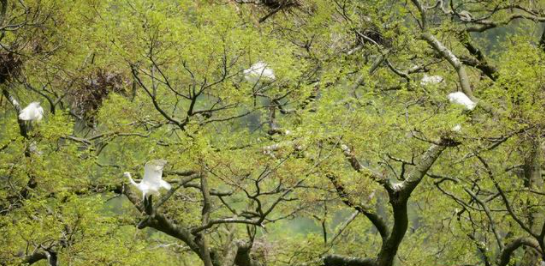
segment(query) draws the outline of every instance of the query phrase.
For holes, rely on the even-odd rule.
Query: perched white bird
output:
[[[249,82],[253,84],[254,84],[260,81],[270,81],[275,79],[276,78],[272,69],[268,67],[269,66],[265,63],[260,61],[251,66],[249,69],[244,70],[245,79]]]
[[[167,162],[164,160],[152,160],[147,162],[144,169],[144,175],[143,179],[140,183],[136,183],[132,178],[130,172],[125,172],[124,175],[129,178],[130,182],[140,190],[142,191],[143,195],[143,199],[145,199],[147,195],[159,195],[160,188],[164,188],[170,191],[171,185],[167,182],[162,179],[162,174],[164,166]]]
[[[421,80],[420,84],[424,86],[428,85],[432,85],[441,83],[444,80],[443,77],[437,75],[431,76],[424,74],[423,78]]]
[[[462,126],[459,124],[455,125],[452,129],[452,131],[459,132],[462,130]]]
[[[458,104],[465,106],[465,108],[469,110],[473,110],[476,107],[477,103],[472,101],[465,93],[461,92],[456,92],[454,93],[450,93],[448,96],[449,101],[453,103]]]
[[[43,117],[44,111],[39,102],[33,102],[23,109],[19,115],[19,119],[29,121],[40,121]]]

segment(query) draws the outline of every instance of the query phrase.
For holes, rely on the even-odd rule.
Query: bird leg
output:
[[[143,202],[144,211],[148,216],[138,223],[137,227],[138,229],[142,229],[145,228],[153,217],[155,212],[154,211],[152,197],[154,195],[148,195],[150,196],[145,196]]]
[[[144,200],[144,210],[146,214],[151,215],[154,213],[153,205],[152,200],[153,195],[149,195],[149,197],[145,197]]]

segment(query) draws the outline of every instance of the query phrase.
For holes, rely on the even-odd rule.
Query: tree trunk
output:
[[[541,145],[539,139],[532,133],[528,138],[527,142],[528,152],[525,156],[523,169],[524,173],[524,186],[529,190],[536,190],[540,191],[543,185],[543,181],[541,175]],[[532,209],[532,202],[527,202],[527,213],[529,228],[534,232],[540,232],[541,228],[540,228],[543,221],[543,216],[539,212],[539,210]],[[529,247],[525,247],[524,255],[520,266],[536,266],[540,265],[540,257],[538,252],[534,249]]]

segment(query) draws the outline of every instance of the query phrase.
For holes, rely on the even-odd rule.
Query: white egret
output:
[[[452,131],[459,132],[462,130],[462,126],[459,124],[455,125],[452,129]]]
[[[420,84],[424,86],[428,85],[432,85],[441,83],[444,80],[443,77],[437,75],[431,76],[424,74],[423,78],[421,80]]]
[[[448,96],[449,101],[453,103],[458,104],[465,106],[465,108],[469,110],[473,110],[476,107],[477,103],[472,101],[465,93],[461,92],[453,92],[455,93],[450,93]]]
[[[128,177],[131,183],[139,189],[143,194],[143,199],[145,199],[147,195],[159,195],[160,188],[164,188],[170,191],[171,185],[167,182],[162,179],[162,174],[164,166],[167,162],[164,160],[152,160],[147,162],[144,169],[144,175],[143,179],[140,183],[136,183],[132,178],[130,172],[125,172],[124,176]]]
[[[32,102],[20,112],[19,117],[19,119],[29,121],[40,121],[43,117],[44,111],[39,102]]]
[[[272,69],[268,67],[269,66],[265,63],[260,61],[251,66],[249,69],[244,70],[245,79],[249,82],[253,84],[254,84],[260,81],[270,81],[276,79],[276,78]]]

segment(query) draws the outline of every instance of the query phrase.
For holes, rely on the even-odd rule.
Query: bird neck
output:
[[[127,173],[127,176],[129,180],[133,185],[138,186],[138,185],[132,178],[131,174],[129,173]]]

